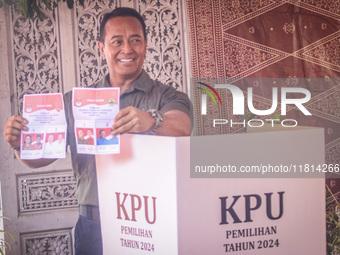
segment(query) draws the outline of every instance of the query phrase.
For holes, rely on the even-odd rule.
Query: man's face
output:
[[[89,130],[88,129],[87,134],[89,137],[92,137],[92,132],[93,131]]]
[[[49,135],[48,140],[48,142],[52,143],[54,139],[53,136],[54,135]]]
[[[105,138],[105,131],[103,130],[101,131],[100,132],[100,136],[101,138]]]
[[[41,138],[42,137],[38,136],[36,138],[36,143],[40,144],[41,142]]]
[[[59,143],[61,143],[63,140],[63,136],[64,135],[60,134],[59,133],[58,138]]]
[[[81,129],[79,130],[78,131],[78,137],[82,138],[84,134],[83,135],[83,130]]]
[[[104,45],[101,41],[97,43],[102,55],[106,58],[108,64],[110,75],[110,80],[113,85],[116,79],[118,81],[131,79],[132,80],[136,79],[141,73],[146,51],[147,44],[143,34],[142,26],[137,18],[128,16],[126,17],[117,17],[109,19],[105,25],[105,34]]]
[[[31,137],[27,135],[25,138],[25,143],[27,144],[31,144]]]

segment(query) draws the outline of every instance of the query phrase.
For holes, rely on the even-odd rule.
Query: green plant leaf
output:
[[[3,243],[0,247],[2,251],[4,247],[5,249],[8,248],[10,252],[11,248],[11,246],[10,245],[7,241],[3,240],[0,239]]]
[[[18,2],[16,9],[20,11],[21,10],[23,16],[27,18],[27,9],[28,9],[27,5],[27,1],[23,0],[19,0],[19,4]]]
[[[41,11],[39,7],[36,7],[36,9],[37,15],[40,21],[43,21],[45,19],[46,15]]]
[[[43,12],[41,8],[44,8],[42,3],[44,3],[46,8],[50,11],[54,11],[57,6],[58,8],[58,2],[61,2],[61,0],[14,0],[16,1],[10,0],[0,0],[0,8],[5,6],[3,5],[5,4],[12,5],[14,1],[16,4],[16,10],[21,11],[22,15],[26,18],[33,18],[36,14],[38,18],[42,21],[46,18],[46,16],[44,12]],[[67,3],[68,7],[68,8],[73,9],[75,1],[76,0],[62,0],[62,1]],[[84,0],[78,0],[83,7],[84,5]]]
[[[28,2],[28,16],[29,18],[33,18],[35,13],[37,12],[37,8],[39,8],[39,6],[37,6],[34,0],[27,0]]]
[[[333,250],[333,246],[332,245],[328,243],[327,246],[327,250],[328,254],[332,254],[331,253]]]
[[[8,235],[11,239],[15,239],[14,238],[11,234],[6,231],[2,230],[0,230],[0,233],[4,233]],[[2,241],[4,241],[3,239]],[[1,239],[0,238],[0,240],[1,240]],[[0,246],[1,246],[1,245],[0,244]]]
[[[5,216],[1,216],[0,218],[8,220],[11,222],[11,219]]]
[[[48,0],[43,0],[43,1],[48,9],[51,11],[52,9],[51,5]]]
[[[340,228],[339,217],[336,213],[337,209],[339,209],[340,202],[339,201],[339,197],[334,195],[328,186],[327,184],[326,186],[326,190],[327,198],[332,196],[332,203],[328,200],[326,200],[326,214],[327,232],[326,230],[327,238],[327,252],[329,255],[333,251],[334,251],[335,247],[340,244]]]
[[[28,15],[28,2],[23,0],[22,2],[21,0],[22,4],[22,12],[23,14],[27,19]]]
[[[327,184],[326,187],[328,191],[329,192],[336,203],[338,205],[340,205],[339,200],[339,198],[338,198],[333,194]]]

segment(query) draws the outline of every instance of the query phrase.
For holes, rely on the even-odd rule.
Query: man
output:
[[[106,140],[105,138],[106,134],[105,130],[101,129],[99,132],[99,137],[97,139],[97,145],[104,145],[106,144]]]
[[[88,145],[94,145],[94,139],[93,134],[91,129],[88,129],[87,132],[87,137],[85,137],[86,140]]]
[[[150,133],[158,135],[178,136],[189,135],[191,130],[190,119],[190,101],[186,95],[151,79],[142,68],[147,46],[145,24],[143,18],[134,9],[126,8],[118,8],[104,16],[101,25],[98,46],[101,53],[108,63],[109,74],[92,87],[120,87],[120,105],[121,109],[114,120],[113,135],[129,133]],[[76,195],[78,200],[80,216],[75,229],[75,248],[76,254],[89,254],[93,255],[102,254],[102,250],[98,203],[95,159],[94,155],[77,154],[76,147],[76,139],[74,131],[74,120],[72,112],[72,95],[70,91],[65,96],[65,105],[68,128],[67,140],[71,150],[72,164],[77,183]],[[4,133],[5,139],[14,149],[18,159],[20,155],[16,148],[20,146],[20,136],[21,130],[28,130],[26,120],[19,116],[13,116],[7,122]],[[21,160],[22,163],[32,167],[40,167],[50,164],[54,160],[39,159],[41,160]]]
[[[78,132],[78,136],[77,140],[78,144],[88,144],[84,137],[84,133],[83,129],[79,129]]]
[[[53,141],[54,143],[54,138],[53,134],[50,134],[48,137],[48,139],[46,143],[45,142],[45,147],[44,152],[46,155],[50,155],[54,154],[55,151],[54,150]]]
[[[106,143],[107,144],[109,145],[118,144],[118,139],[114,133],[114,130],[111,130],[110,135],[105,139],[107,140]]]
[[[55,153],[59,155],[63,155],[63,154],[65,151],[65,141],[63,135],[64,134],[60,134],[59,133],[58,138],[53,144],[54,149]]]
[[[42,137],[39,133],[36,137],[36,141],[34,145],[33,144],[33,149],[36,150],[42,150],[43,144],[41,141],[42,139]]]

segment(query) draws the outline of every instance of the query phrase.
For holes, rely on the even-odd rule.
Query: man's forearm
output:
[[[191,131],[191,124],[189,116],[183,112],[176,110],[172,110],[170,111],[165,113],[163,117],[164,117],[164,121],[161,127],[158,129],[156,134],[160,135],[171,136],[189,136]]]

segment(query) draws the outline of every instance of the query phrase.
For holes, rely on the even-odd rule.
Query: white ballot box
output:
[[[202,255],[236,254],[245,255],[267,254],[290,255],[319,255],[326,254],[325,193],[325,181],[322,173],[316,175],[317,167],[324,165],[324,129],[307,129],[297,131],[191,137],[166,137],[139,135],[121,135],[121,153],[114,155],[96,155],[100,210],[104,255],[119,254]]]

